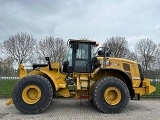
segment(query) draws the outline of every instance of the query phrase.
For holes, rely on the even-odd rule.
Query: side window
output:
[[[92,44],[91,49],[91,58],[95,57],[95,48]]]
[[[76,58],[81,59],[88,59],[88,44],[82,44],[84,43],[80,44],[79,44],[76,54]]]
[[[69,66],[72,66],[72,48],[70,46],[66,54],[66,58],[65,56],[64,61],[68,61],[69,62]]]
[[[68,54],[70,54],[68,56],[69,66],[72,66],[72,48],[70,49]]]

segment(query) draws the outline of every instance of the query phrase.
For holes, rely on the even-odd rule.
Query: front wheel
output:
[[[53,90],[51,84],[45,77],[38,75],[31,75],[23,78],[15,85],[12,96],[13,100],[13,102],[16,108],[21,112],[27,114],[35,114],[40,113],[46,109],[48,107],[52,100],[53,94]]]
[[[117,78],[113,77],[107,77],[100,79],[95,85],[93,91],[93,101],[96,107],[101,111],[105,113],[118,113],[122,111],[127,105],[129,101],[129,93],[128,88],[124,82]]]

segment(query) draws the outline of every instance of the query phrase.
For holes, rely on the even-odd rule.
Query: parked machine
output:
[[[95,41],[83,40],[74,40],[70,39],[68,43],[68,51],[62,65],[60,63],[56,62],[51,63],[49,57],[45,57],[49,64],[33,64],[33,70],[29,74],[23,66],[24,65],[19,65],[20,75],[20,79],[15,86],[13,91],[12,98],[7,103],[8,105],[13,103],[18,110],[23,113],[28,114],[35,114],[43,112],[49,105],[52,101],[55,96],[59,96],[75,98],[80,100],[86,98],[89,100],[92,100],[96,107],[101,111],[105,113],[118,113],[122,111],[128,104],[129,100],[140,99],[140,95],[149,94],[155,91],[155,87],[150,84],[150,80],[143,77],[141,66],[137,62],[126,59],[110,57],[110,50],[103,48],[97,48],[97,52],[95,52],[95,48],[97,47],[97,43]]]

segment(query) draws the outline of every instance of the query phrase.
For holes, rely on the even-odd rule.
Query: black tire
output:
[[[13,102],[16,108],[21,112],[25,114],[37,114],[42,112],[48,107],[52,100],[53,94],[53,90],[51,84],[45,77],[38,75],[31,75],[23,78],[15,85],[12,96],[13,100]],[[27,95],[27,91],[29,91],[31,89],[33,93],[35,91],[33,87],[29,88],[31,86],[35,86],[35,88],[38,88],[40,95],[41,96],[36,98],[34,102],[32,99],[28,99],[31,100],[31,103],[27,102],[27,99],[25,98],[31,98],[27,96],[31,95],[28,93]],[[26,95],[24,94],[25,92],[24,93],[26,87],[28,87],[28,90],[26,90]],[[23,92],[23,96],[22,94]],[[32,96],[32,93],[31,94]]]
[[[96,107],[101,111],[105,113],[118,113],[122,111],[128,104],[129,100],[129,93],[128,88],[124,82],[117,78],[113,77],[106,77],[101,79],[95,84],[95,85],[93,89],[93,101]],[[107,96],[105,92],[106,90],[111,89],[111,91],[113,91],[112,88],[114,88],[118,91],[119,91],[117,95],[116,99],[119,98],[117,103],[111,104],[110,103],[105,100],[109,98],[105,97]]]

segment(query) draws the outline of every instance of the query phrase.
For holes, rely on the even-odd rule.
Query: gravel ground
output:
[[[138,100],[130,101],[128,105],[125,109],[125,110],[118,114],[106,114],[99,112],[100,111],[96,109],[92,102],[89,102],[85,100],[82,101],[82,105],[80,105],[80,101],[78,100],[67,98],[62,98],[54,99],[51,104],[47,110],[40,114],[32,115],[26,115],[19,112],[14,106],[14,105],[9,106],[5,106],[5,103],[7,99],[2,99],[1,97],[0,102],[0,120],[30,120],[35,119],[42,120],[92,120],[119,120],[159,120],[160,118],[160,98],[155,99],[147,98],[141,98],[141,100],[139,102]]]

